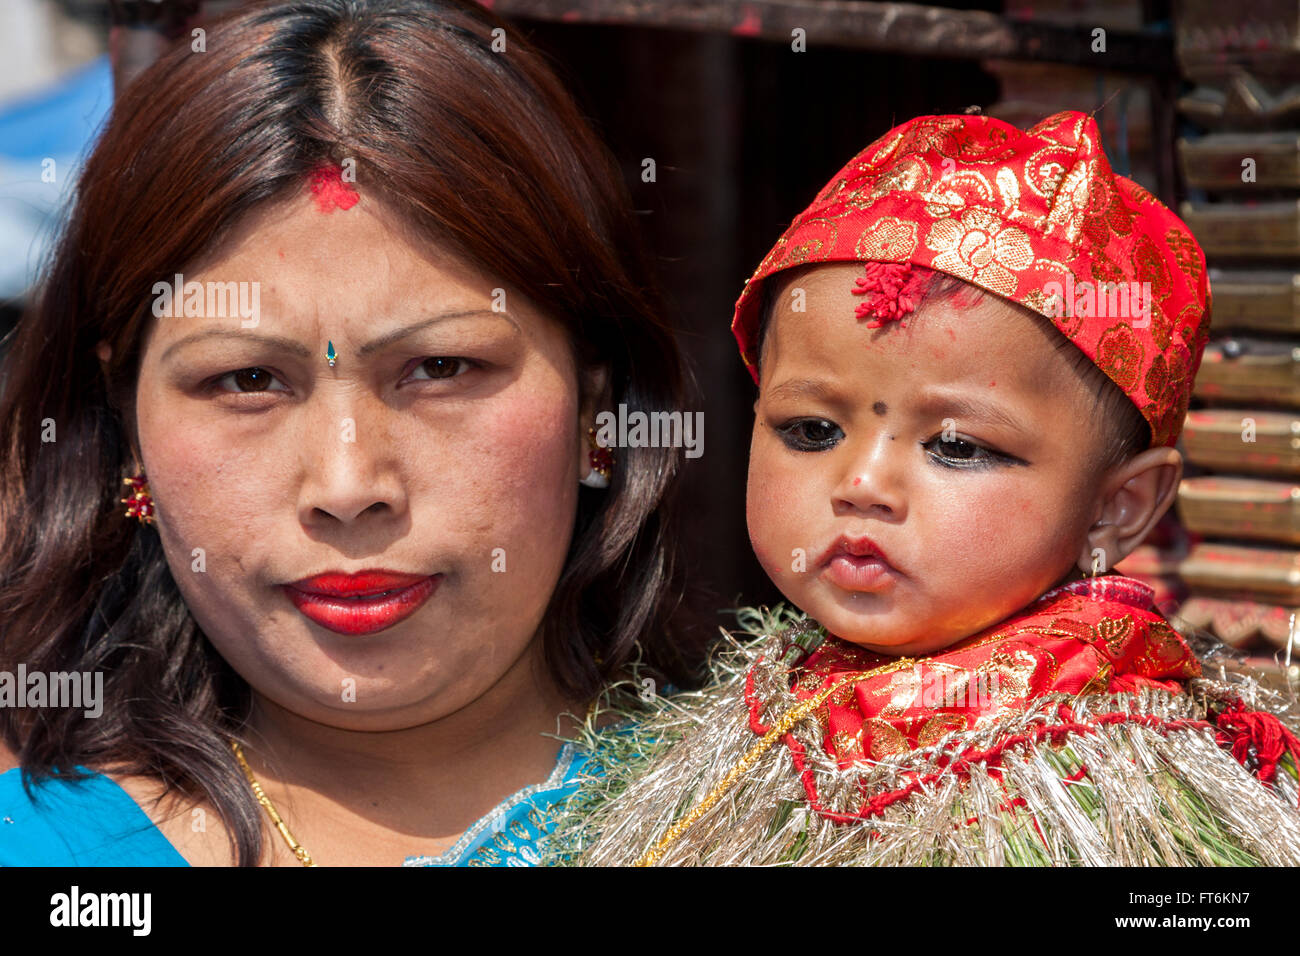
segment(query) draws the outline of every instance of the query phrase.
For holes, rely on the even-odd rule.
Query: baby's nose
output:
[[[906,465],[896,436],[882,429],[858,447],[849,446],[846,451],[844,470],[833,492],[834,506],[837,513],[877,511],[883,511],[897,517],[905,510]]]

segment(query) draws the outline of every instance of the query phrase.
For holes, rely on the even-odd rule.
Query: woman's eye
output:
[[[229,372],[214,381],[214,385],[218,386],[230,379],[235,385],[234,389],[221,389],[225,391],[233,391],[242,393],[261,392],[269,390],[271,382],[276,381],[275,377],[265,369],[260,367],[250,367]],[[274,389],[278,391],[288,389]]]
[[[947,440],[936,438],[922,444],[928,449],[932,449],[932,457],[937,463],[951,467],[966,467],[972,465],[981,465],[990,463],[999,457],[982,446],[960,439]]]
[[[431,379],[445,379],[455,377],[463,373],[473,366],[466,358],[439,356],[426,359],[418,365],[414,371],[424,371],[426,376],[416,376],[417,378],[424,377]]]
[[[784,443],[790,448],[801,451],[823,451],[835,446],[844,436],[842,429],[833,422],[822,419],[800,419],[777,426],[776,430],[780,435]]]

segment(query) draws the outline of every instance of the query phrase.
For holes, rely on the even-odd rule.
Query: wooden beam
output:
[[[973,59],[1002,58],[1049,61],[1113,71],[1151,74],[1174,71],[1173,40],[1169,34],[1106,30],[1105,52],[1093,52],[1093,27],[1063,25],[1010,19],[984,11],[968,11],[906,3],[854,2],[847,0],[733,0],[705,3],[682,0],[484,0],[484,4],[505,17],[551,21],[719,32],[789,43],[796,28],[804,29],[809,49],[819,44],[909,55]]]

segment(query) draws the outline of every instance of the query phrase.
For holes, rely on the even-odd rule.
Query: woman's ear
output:
[[[1089,574],[1107,572],[1139,546],[1175,500],[1183,469],[1182,456],[1175,448],[1163,447],[1145,450],[1112,470],[1101,480],[1098,518],[1088,532],[1085,547],[1078,560],[1079,567]]]
[[[143,470],[142,459],[135,423],[135,408],[133,398],[126,408],[116,409],[122,419],[126,433],[126,439],[135,463],[136,470]],[[106,340],[100,340],[95,347],[95,352],[100,364],[101,373],[104,379],[105,388],[109,395],[110,404],[113,402],[109,367],[112,357],[112,347]]]
[[[610,403],[609,386],[610,378],[608,365],[590,366],[582,372],[580,396],[578,447],[579,463],[579,480],[589,478],[592,471],[589,438],[589,429],[597,428],[596,417],[601,409],[606,409]]]
[[[587,368],[582,374],[581,403],[581,415],[588,428],[593,424],[595,415],[599,409],[606,407],[610,402],[609,390],[610,378],[608,366],[600,365]]]

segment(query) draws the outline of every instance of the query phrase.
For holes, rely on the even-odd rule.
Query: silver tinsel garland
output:
[[[761,739],[751,730],[744,695],[745,672],[763,654],[754,672],[755,691],[769,705],[762,718],[769,724],[799,702],[778,659],[792,615],[751,612],[741,620],[760,640],[743,644],[729,635],[711,663],[713,679],[704,689],[634,706],[628,698],[610,707],[630,718],[612,729],[597,729],[600,711],[590,718],[581,743],[597,753],[549,840],[549,862],[585,865],[626,865],[639,861],[665,865],[1300,865],[1300,808],[1295,765],[1285,757],[1272,784],[1265,785],[1216,742],[1213,728],[1169,728],[1133,722],[1111,723],[1007,747],[994,767],[978,762],[958,773],[951,758],[1059,722],[1059,705],[1069,704],[1078,723],[1114,712],[1172,720],[1205,721],[1210,708],[1242,698],[1250,709],[1268,710],[1294,729],[1293,702],[1203,654],[1204,677],[1189,682],[1187,694],[1150,689],[1139,693],[1046,696],[974,730],[951,732],[933,745],[842,770],[822,749],[822,728],[810,714],[790,729],[803,748],[823,807],[852,814],[872,795],[904,788],[921,773],[929,782],[875,816],[838,823],[811,809],[789,748],[778,740],[755,757],[751,752]],[[706,812],[696,809],[750,753],[752,763]],[[694,810],[697,818],[677,836],[669,830]]]

